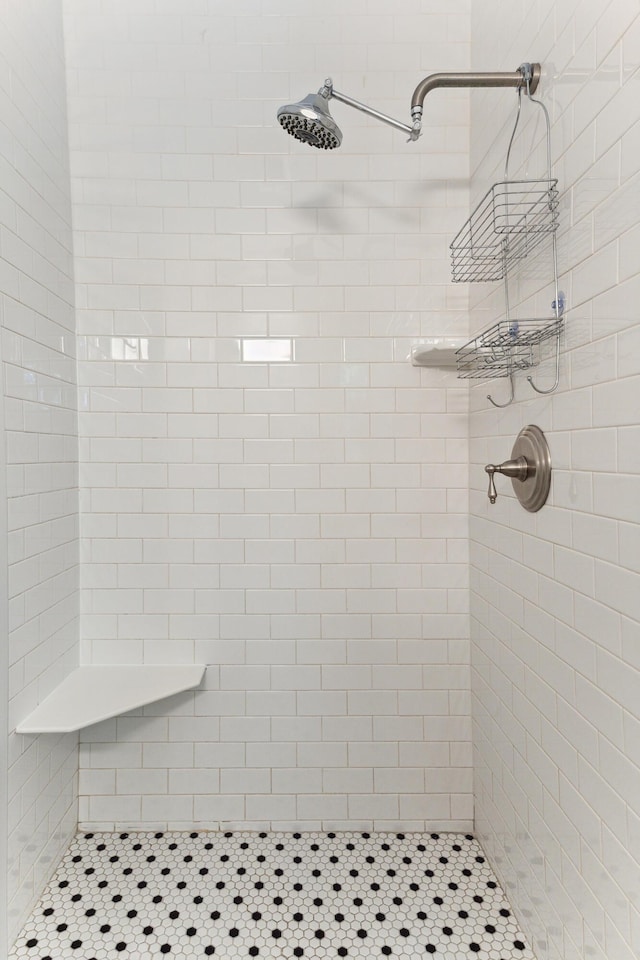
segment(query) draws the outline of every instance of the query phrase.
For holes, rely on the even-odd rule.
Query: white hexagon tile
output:
[[[465,834],[317,833],[233,833],[134,832],[79,834],[13,948],[10,960],[146,960],[150,958],[283,958],[321,958],[430,957],[454,960],[533,960],[504,896],[475,839]]]

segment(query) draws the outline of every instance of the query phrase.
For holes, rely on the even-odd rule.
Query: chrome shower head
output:
[[[410,126],[394,119],[362,103],[335,90],[331,78],[327,78],[317,94],[310,94],[299,102],[281,107],[277,110],[277,119],[285,130],[299,140],[321,149],[333,149],[341,145],[342,133],[329,112],[328,101],[333,98],[409,134],[411,141],[420,137],[420,123]]]
[[[330,113],[328,107],[328,98],[322,94],[326,86],[317,94],[310,94],[299,102],[280,107],[277,113],[277,118],[282,127],[290,134],[299,140],[320,149],[333,149],[339,147],[342,141],[342,133]]]

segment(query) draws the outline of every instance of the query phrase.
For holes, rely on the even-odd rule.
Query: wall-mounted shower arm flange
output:
[[[421,122],[424,100],[431,91],[437,88],[475,88],[508,87],[518,88],[527,87],[527,91],[532,94],[537,90],[541,73],[541,63],[523,63],[515,72],[451,73],[440,73],[429,75],[420,82],[414,92],[411,103],[411,114],[415,122]]]

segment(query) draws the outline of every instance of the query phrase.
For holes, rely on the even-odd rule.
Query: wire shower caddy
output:
[[[503,279],[510,265],[528,256],[534,248],[556,229],[558,221],[557,208],[558,204],[557,179],[538,180],[502,181],[494,184],[477,206],[450,246],[453,282],[483,282]]]
[[[564,299],[558,288],[558,273],[556,231],[558,224],[558,200],[557,179],[551,177],[550,119],[544,103],[532,97],[527,83],[527,99],[541,108],[545,119],[547,164],[546,177],[539,179],[509,180],[509,160],[521,113],[522,87],[518,91],[518,108],[506,156],[504,180],[493,184],[450,244],[453,282],[486,282],[504,280],[505,318],[474,338],[457,351],[458,377],[466,379],[509,378],[510,395],[506,403],[499,403],[488,394],[489,401],[496,407],[506,406],[514,400],[514,372],[537,366],[541,357],[540,345],[555,337],[556,357],[555,383],[546,391],[535,385],[531,376],[526,377],[533,389],[540,394],[552,393],[558,387],[560,340],[563,324]],[[551,237],[553,278],[555,294],[552,318],[513,319],[511,315],[509,291],[509,273],[547,238]]]

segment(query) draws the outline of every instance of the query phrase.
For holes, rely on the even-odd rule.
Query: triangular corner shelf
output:
[[[72,732],[175,694],[197,687],[203,678],[206,668],[203,664],[177,665],[89,665],[76,667],[17,727],[16,732],[24,734]]]

